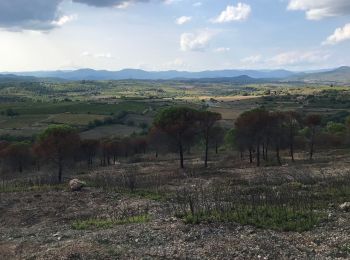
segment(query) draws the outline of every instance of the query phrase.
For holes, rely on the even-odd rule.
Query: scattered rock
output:
[[[77,179],[73,179],[69,181],[69,186],[71,191],[80,191],[86,184],[86,183]]]
[[[346,212],[350,211],[350,202],[346,202],[342,204],[338,207],[342,210],[345,211],[348,211]]]

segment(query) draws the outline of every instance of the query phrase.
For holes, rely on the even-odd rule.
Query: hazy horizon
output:
[[[1,74],[21,73],[50,72],[59,72],[57,71],[66,72],[71,72],[83,70],[103,71],[114,72],[118,72],[128,70],[139,70],[152,73],[163,72],[168,72],[173,71],[180,72],[197,73],[209,71],[254,71],[264,72],[275,71],[286,71],[294,73],[301,73],[329,71],[335,70],[341,67],[350,67],[350,66],[346,65],[342,65],[335,67],[328,67],[316,69],[308,69],[306,68],[302,70],[297,70],[282,68],[275,68],[271,69],[265,68],[256,68],[258,69],[250,68],[232,68],[212,69],[196,70],[174,69],[161,69],[157,70],[137,68],[127,68],[129,67],[118,69],[96,69],[87,67],[75,68],[44,70],[46,69],[32,70],[10,71],[0,71]]]
[[[197,72],[207,70],[241,70],[245,69],[260,70],[283,69],[293,71],[306,71],[333,68],[350,65],[350,56],[344,55],[350,48],[350,4],[348,0],[245,0],[236,1],[164,0],[33,0],[29,6],[25,0],[2,0],[0,4],[0,72],[19,72],[88,69],[118,71],[126,68],[141,69],[149,71],[162,71],[173,70]]]

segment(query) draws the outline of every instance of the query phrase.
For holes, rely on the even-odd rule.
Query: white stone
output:
[[[346,202],[342,204],[338,207],[342,210],[345,211],[350,211],[350,202]]]
[[[69,186],[71,191],[80,191],[86,184],[86,183],[77,179],[73,179],[69,181]]]

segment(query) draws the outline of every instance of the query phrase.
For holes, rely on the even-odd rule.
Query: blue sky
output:
[[[23,71],[88,68],[115,70],[126,68],[139,68],[149,70],[167,70],[171,69],[196,71],[210,69],[277,69],[304,70],[337,67],[350,64],[350,0],[244,0],[240,1],[212,0],[30,0],[0,0],[0,71]]]

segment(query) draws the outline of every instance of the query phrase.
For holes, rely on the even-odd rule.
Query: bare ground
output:
[[[113,191],[109,192],[94,188],[86,188],[80,192],[71,192],[64,190],[40,192],[22,192],[0,193],[0,259],[350,259],[350,213],[339,210],[337,205],[330,206],[327,211],[328,219],[312,230],[300,233],[265,230],[233,223],[225,223],[190,225],[175,217],[167,210],[168,202],[160,202],[131,196]],[[127,209],[136,211],[147,209],[152,219],[147,223],[117,225],[108,229],[74,230],[71,225],[74,220],[95,217],[108,218],[118,211]],[[302,171],[310,171],[314,174],[340,174],[350,168],[345,158],[341,163],[329,163],[305,166]],[[294,167],[271,167],[263,170],[263,177],[291,180],[297,176],[301,166]],[[221,178],[232,176],[240,176],[252,180],[261,176],[261,171],[254,168],[248,169],[235,169],[223,168],[215,171],[220,173]],[[165,167],[161,165],[152,168],[148,165],[152,171],[165,171]],[[205,180],[219,177],[215,176],[205,176]],[[144,171],[149,171],[144,163]]]

